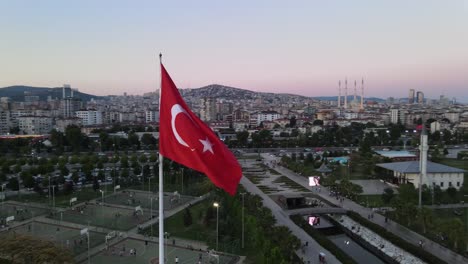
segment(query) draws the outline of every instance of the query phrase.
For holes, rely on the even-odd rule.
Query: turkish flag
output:
[[[201,120],[191,111],[182,98],[174,83],[162,64],[161,65],[160,122],[159,147],[161,155],[190,168],[206,174],[215,185],[223,189],[230,194],[234,195],[242,175],[242,170],[234,155],[206,124]]]

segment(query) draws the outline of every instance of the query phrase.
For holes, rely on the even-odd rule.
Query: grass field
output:
[[[139,214],[134,217],[134,210],[115,207],[90,204],[85,206],[83,210],[68,210],[62,213],[58,213],[51,217],[52,218],[58,220],[62,219],[63,221],[86,225],[90,224],[91,225],[116,230],[126,231],[150,219],[149,211],[145,211],[143,215]]]
[[[153,242],[148,242],[148,245],[145,245],[145,241],[133,239],[127,239],[106,250],[101,252],[91,258],[91,263],[101,263],[105,264],[108,263],[117,264],[132,263],[139,264],[158,263],[159,245]],[[166,245],[165,254],[168,263],[175,263],[175,259],[177,256],[179,264],[195,264],[201,259],[202,263],[215,263],[224,264],[233,263],[237,257],[224,255],[218,255],[218,257],[211,256],[205,251],[192,250],[187,248]],[[130,255],[130,249],[136,250],[136,255]],[[82,263],[86,263],[85,259]]]
[[[12,216],[16,217],[14,221],[21,221],[29,219],[35,216],[46,214],[48,210],[43,208],[35,207],[26,205],[22,205],[10,204],[7,202],[0,206],[0,220],[2,220],[7,217]]]
[[[80,230],[63,226],[37,222],[33,222],[28,224],[22,225],[11,229],[7,232],[0,234],[0,237],[9,236],[13,236],[16,234],[20,234],[32,236],[44,240],[51,241],[61,247],[69,249],[75,255],[85,252],[87,249],[87,239],[86,235],[80,236]],[[106,234],[94,232],[90,232],[90,248],[98,245],[104,243]]]
[[[144,208],[148,209],[152,209],[157,211],[159,207],[158,194],[156,193],[143,192],[137,191],[128,190],[126,191],[118,192],[118,193],[104,197],[104,202],[108,204],[112,204],[128,206],[135,207],[139,205]],[[164,193],[164,210],[170,210],[176,207],[189,202],[193,200],[195,197],[181,195],[177,196],[172,194]],[[98,201],[102,201],[99,198]]]
[[[389,206],[384,204],[381,198],[381,195],[358,195],[357,198],[356,202],[363,206],[372,208],[377,207]]]

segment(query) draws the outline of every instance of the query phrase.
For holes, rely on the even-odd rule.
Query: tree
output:
[[[98,180],[95,176],[94,178],[93,183],[93,189],[95,192],[100,189],[100,185]]]
[[[73,151],[79,151],[81,147],[86,148],[86,146],[82,146],[82,145],[85,141],[84,140],[84,136],[81,132],[81,130],[78,126],[74,125],[69,125],[65,130],[65,136],[69,145],[70,145]]]
[[[390,204],[390,203],[395,196],[394,193],[393,189],[389,188],[385,188],[384,191],[384,192],[381,197],[381,198],[385,205],[386,204]]]
[[[8,188],[14,191],[18,191],[19,189],[19,183],[17,178],[15,177],[11,177],[13,178],[10,178],[6,186]]]
[[[236,137],[238,141],[240,146],[247,146],[248,142],[249,132],[244,130],[236,133]]]
[[[463,243],[465,237],[464,226],[463,222],[458,218],[450,218],[452,219],[446,221],[442,223],[442,231],[447,235],[449,239],[453,244],[455,249],[458,249],[458,246]]]
[[[313,121],[313,125],[316,126],[323,126],[324,123],[323,120],[317,119]]]
[[[457,189],[453,187],[448,187],[450,188],[447,188],[446,192],[450,199],[450,202],[453,203],[457,202]]]
[[[187,227],[191,225],[192,225],[192,216],[189,208],[187,207],[184,212],[183,219],[185,228],[186,227]]]
[[[424,207],[421,208],[417,210],[417,218],[420,224],[421,224],[423,228],[423,232],[425,235],[427,231],[427,227],[431,225],[433,220],[433,217],[432,210],[428,208]]]
[[[296,125],[297,121],[295,116],[293,116],[290,118],[289,127],[292,128],[296,127]]]

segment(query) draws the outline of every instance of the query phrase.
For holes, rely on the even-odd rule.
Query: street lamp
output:
[[[152,197],[151,195],[150,200],[150,220],[154,219],[153,218],[153,217],[152,210],[153,212],[152,201],[153,199],[158,200],[158,197]],[[153,224],[150,225],[151,231],[151,236],[153,236]]]
[[[214,205],[212,206],[216,207],[217,214],[216,229],[216,250],[218,250],[219,234],[219,203],[216,202],[212,204]]]
[[[242,248],[244,248],[244,197],[246,193],[244,192],[240,193],[242,196]]]
[[[103,207],[104,201],[104,191],[103,190],[99,190],[102,196],[101,203],[101,207]]]
[[[4,201],[6,197],[6,194],[4,193],[4,189],[6,185],[7,184],[3,184],[1,185],[2,191],[2,193],[0,197],[2,200],[1,207],[2,205],[2,210],[3,212],[3,207]]]

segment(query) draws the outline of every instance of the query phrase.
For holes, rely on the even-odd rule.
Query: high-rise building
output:
[[[420,104],[424,104],[424,93],[420,91],[418,91],[417,94],[417,103]]]
[[[415,101],[415,91],[414,89],[410,89],[409,91],[408,102],[409,104],[413,104]]]
[[[69,87],[71,86],[66,84],[63,87],[62,91],[63,93],[63,97],[60,103],[60,109],[63,117],[67,118],[68,117],[75,117],[75,111],[76,111],[82,108],[82,103],[81,99],[77,98],[74,98],[73,90]],[[69,96],[66,95],[68,90]]]
[[[103,124],[103,116],[101,111],[91,110],[83,110],[81,111],[76,111],[76,117],[80,118],[82,119],[82,123],[84,126],[93,125],[98,125]]]
[[[203,97],[205,98],[201,98],[201,102],[200,117],[203,121],[211,121],[216,119],[216,100],[215,98],[207,97]]]

